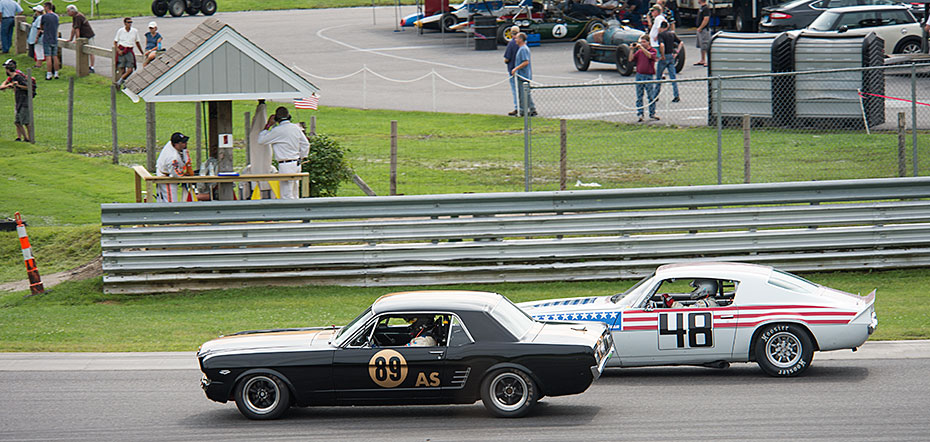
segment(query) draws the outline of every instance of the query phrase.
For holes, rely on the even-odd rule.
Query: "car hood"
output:
[[[617,313],[620,309],[619,305],[614,303],[610,300],[611,296],[568,298],[526,302],[517,304],[522,310],[535,319],[542,321],[594,321],[612,324],[617,317]]]
[[[330,342],[338,328],[334,327],[316,328],[279,329],[246,331],[220,337],[207,342],[202,345],[198,353],[199,358],[230,354],[278,352],[332,349]]]

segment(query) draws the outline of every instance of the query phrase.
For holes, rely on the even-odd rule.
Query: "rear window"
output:
[[[782,271],[774,270],[768,281],[768,284],[787,290],[799,293],[814,293],[818,290],[820,286],[796,275]]]
[[[502,297],[501,301],[492,309],[490,313],[496,320],[516,337],[519,338],[523,337],[530,329],[534,325],[535,321],[506,298]]]

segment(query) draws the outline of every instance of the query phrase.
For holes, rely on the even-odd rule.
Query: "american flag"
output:
[[[318,106],[319,98],[316,94],[312,94],[309,98],[304,98],[294,99],[295,108],[300,109],[309,109],[316,110]]]

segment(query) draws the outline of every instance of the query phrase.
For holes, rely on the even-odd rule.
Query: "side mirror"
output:
[[[837,30],[839,33],[843,33],[848,31],[848,27],[847,25],[843,25]]]

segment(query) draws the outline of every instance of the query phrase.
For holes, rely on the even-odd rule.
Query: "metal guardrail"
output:
[[[930,265],[930,199],[930,178],[889,179],[569,192],[338,198],[289,201],[257,201],[162,204],[102,204],[102,241],[105,290],[114,294],[279,284],[418,285],[476,282],[533,281],[630,278],[647,273],[663,263],[713,259],[764,263],[795,271],[881,268]]]

